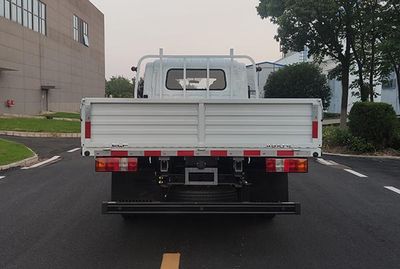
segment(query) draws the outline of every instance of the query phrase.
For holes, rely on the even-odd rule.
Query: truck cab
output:
[[[164,59],[162,65],[160,59],[146,64],[144,76],[144,86],[143,95],[150,99],[182,99],[186,98],[201,99],[248,99],[248,82],[245,64],[239,62],[235,60],[223,59],[211,59],[207,60],[199,58],[185,60],[181,59]],[[207,79],[207,65],[209,68],[209,75]],[[186,79],[184,73],[186,69]]]

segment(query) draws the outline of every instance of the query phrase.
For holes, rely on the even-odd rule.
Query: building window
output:
[[[89,47],[89,27],[87,23],[77,16],[75,15],[73,15],[73,36],[74,40],[88,47]]]
[[[43,3],[39,1],[39,30],[41,34],[46,35],[47,26],[46,23],[46,5]]]
[[[13,21],[17,21],[16,3],[16,0],[12,0],[11,3],[11,18]]]
[[[0,0],[0,17],[4,17],[4,8],[5,2],[2,0]]]
[[[83,22],[83,42],[85,46],[89,46],[89,41],[88,24],[85,22]]]
[[[4,17],[8,19],[12,18],[11,17],[11,7],[10,0],[5,0],[4,3]],[[3,0],[0,0],[1,1]]]
[[[46,5],[39,0],[0,0],[0,16],[1,16],[18,23],[26,27],[42,34],[46,35],[47,30],[46,19],[47,16],[46,11]]]
[[[387,80],[383,81],[382,86],[383,89],[395,89],[396,87],[396,82],[395,78],[392,77]]]
[[[79,41],[79,19],[78,17],[74,15],[73,18],[73,33],[74,39],[75,41]]]

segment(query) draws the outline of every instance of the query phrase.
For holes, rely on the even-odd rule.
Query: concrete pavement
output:
[[[78,152],[68,153],[66,148],[64,152],[57,152],[62,160],[48,166],[27,170],[14,170],[0,176],[5,176],[0,182],[0,268],[160,268],[163,253],[181,253],[181,268],[308,268],[399,268],[400,231],[400,195],[386,188],[390,185],[400,190],[400,161],[333,157],[323,157],[327,164],[311,161],[309,174],[291,175],[290,180],[291,200],[302,202],[302,216],[279,216],[270,222],[251,217],[239,216],[159,216],[139,217],[131,222],[125,222],[118,216],[102,216],[100,210],[101,201],[109,199],[111,177],[107,174],[94,174],[94,160],[80,157]],[[343,170],[350,169],[367,177],[363,178]],[[328,165],[332,161],[340,165]]]

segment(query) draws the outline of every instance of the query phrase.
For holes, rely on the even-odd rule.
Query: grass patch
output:
[[[19,118],[0,118],[0,130],[7,131],[35,132],[61,133],[80,133],[80,122],[70,121],[57,120],[43,119]]]
[[[47,116],[55,118],[59,118],[74,119],[80,119],[80,115],[79,113],[63,112],[56,112],[54,113],[47,114],[44,116]]]
[[[2,139],[0,139],[0,166],[5,165],[23,160],[34,156],[34,153],[28,148],[21,144]]]

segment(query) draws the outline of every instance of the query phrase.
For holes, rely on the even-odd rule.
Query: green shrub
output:
[[[288,65],[274,72],[269,76],[264,89],[264,94],[266,98],[317,98],[322,99],[322,101],[324,108],[328,108],[330,104],[331,94],[331,90],[328,85],[327,79],[320,67],[312,63],[298,63],[296,64]]]
[[[351,140],[351,136],[350,132],[346,129],[342,129],[337,127],[333,127],[332,126],[328,127],[324,127],[323,130],[323,140],[324,146],[331,147],[343,147],[348,145],[350,140]]]
[[[365,153],[372,152],[376,151],[374,145],[368,142],[364,138],[356,137],[351,134],[348,129],[342,129],[338,127],[334,127],[330,126],[323,129],[323,145],[325,149],[340,147],[347,149],[349,151],[360,153]]]
[[[359,103],[361,102],[354,104],[354,105],[349,115],[349,126],[351,134],[357,137],[364,138],[366,142],[373,144],[376,148],[384,148],[390,145],[394,139],[397,122],[396,114],[391,105],[383,103],[373,103],[367,102]]]
[[[368,142],[363,138],[351,136],[351,138],[347,146],[347,148],[351,151],[361,153],[367,153],[376,151],[374,145]]]
[[[400,150],[400,124],[398,124],[394,137],[392,141],[391,146],[393,149]]]

